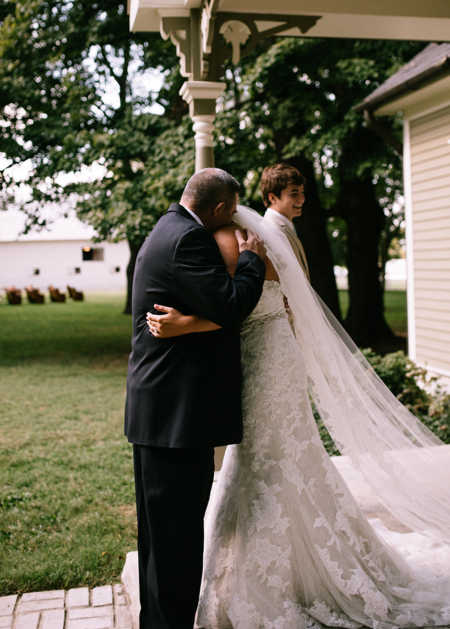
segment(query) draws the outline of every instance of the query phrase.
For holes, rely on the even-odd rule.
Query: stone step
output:
[[[22,595],[12,595],[0,597],[0,629],[138,629],[133,624],[128,597],[123,584],[115,584],[96,587],[91,589],[87,587],[72,588],[66,591],[62,590],[56,590],[26,593]]]

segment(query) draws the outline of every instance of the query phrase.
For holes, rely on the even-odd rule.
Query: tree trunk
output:
[[[343,182],[341,190],[341,201],[342,215],[347,223],[347,260],[349,291],[349,307],[345,320],[345,327],[352,338],[359,346],[379,349],[387,342],[392,341],[394,336],[384,317],[384,299],[383,284],[379,262],[379,253],[380,237],[384,222],[384,214],[376,199],[372,182],[368,179]]]
[[[123,313],[126,314],[131,314],[132,310],[132,291],[134,271],[138,253],[141,246],[144,240],[136,241],[132,241],[128,240],[128,243],[130,251],[130,257],[128,262],[126,271],[127,279],[127,290],[125,307]]]
[[[336,282],[334,274],[334,265],[326,227],[326,215],[319,199],[313,167],[312,163],[305,159],[299,157],[288,160],[291,164],[299,169],[306,179],[305,192],[306,199],[301,217],[294,220],[295,227],[305,249],[311,277],[311,284],[336,317],[341,321],[341,313]]]

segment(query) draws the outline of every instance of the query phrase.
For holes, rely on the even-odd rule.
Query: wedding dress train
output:
[[[439,441],[422,430],[367,368],[356,349],[348,348],[328,330],[329,314],[315,307],[304,284],[297,299],[288,273],[297,274],[298,262],[286,260],[283,242],[265,230],[263,221],[252,212],[240,209],[238,221],[263,236],[282,283],[266,280],[260,301],[241,331],[243,381],[244,440],[241,444],[228,447],[206,519],[204,572],[196,624],[203,629],[318,629],[324,626],[353,628],[364,626],[376,628],[450,626],[450,534],[445,525],[448,505],[442,502],[442,487],[448,500],[448,479],[429,475],[422,484],[416,469],[408,470],[394,449],[404,442],[417,447],[416,460],[432,461],[429,451]],[[380,531],[366,518],[323,446],[312,411],[311,398],[343,453],[353,455],[354,463],[364,463],[387,508],[398,497],[392,512],[408,533]],[[412,495],[404,496],[404,487],[417,486],[417,495],[436,490],[423,505],[416,506]],[[294,308],[295,336],[292,330],[282,301],[285,294]],[[309,318],[300,316],[302,308],[308,307]],[[395,410],[399,426],[390,416]],[[364,441],[366,431],[372,439]]]
[[[415,567],[427,565],[427,556],[420,563],[420,553],[423,541],[418,538],[409,562],[377,534],[356,503],[321,443],[307,390],[307,377],[300,353],[294,350],[293,335],[286,314],[278,282],[266,281],[261,299],[242,329],[243,403],[245,427],[243,444],[228,447],[212,503],[207,514],[204,575],[197,619],[198,626],[207,629],[316,629],[323,626],[356,628],[362,625],[376,628],[444,626],[450,623],[450,547],[443,546],[428,557],[435,562],[430,573],[421,574]]]

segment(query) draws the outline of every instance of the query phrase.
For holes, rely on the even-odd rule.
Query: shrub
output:
[[[450,444],[450,394],[440,387],[438,387],[431,399],[427,414],[419,418],[427,425],[427,427],[431,430],[445,443]]]
[[[414,363],[405,355],[403,351],[399,351],[382,356],[377,354],[370,349],[366,349],[362,351],[364,355],[379,376],[397,398],[412,412],[416,415],[426,414],[430,403],[430,396],[427,392],[424,387],[432,384],[433,379],[428,377],[426,370],[418,366]]]
[[[363,354],[379,376],[397,398],[434,433],[444,442],[450,444],[450,395],[442,386],[437,378],[429,375],[427,371],[413,362],[401,351],[380,356],[370,349],[364,349]],[[314,413],[322,440],[327,451],[331,455],[339,454],[327,430],[316,411]]]
[[[429,375],[426,369],[418,366],[401,351],[381,356],[377,355],[371,349],[363,350],[365,356],[380,377],[398,399],[432,431],[443,441],[450,444],[450,395],[439,382],[438,378]]]

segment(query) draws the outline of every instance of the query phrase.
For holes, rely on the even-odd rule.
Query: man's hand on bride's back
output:
[[[191,333],[192,317],[183,314],[174,308],[156,304],[154,304],[154,308],[160,312],[165,313],[160,315],[147,312],[146,319],[149,330],[153,336],[160,338],[168,338]]]
[[[147,311],[146,320],[149,331],[154,337],[161,338],[169,338],[193,333],[214,331],[220,329],[221,326],[213,322],[195,315],[185,315],[174,308],[163,305],[154,304],[154,309],[165,314],[155,314]]]
[[[252,251],[257,254],[260,258],[264,260],[266,253],[266,249],[264,245],[264,241],[259,238],[256,234],[249,230],[247,232],[247,238],[244,237],[241,231],[237,230],[236,229],[235,233],[238,244],[239,250],[239,254],[246,250]]]

